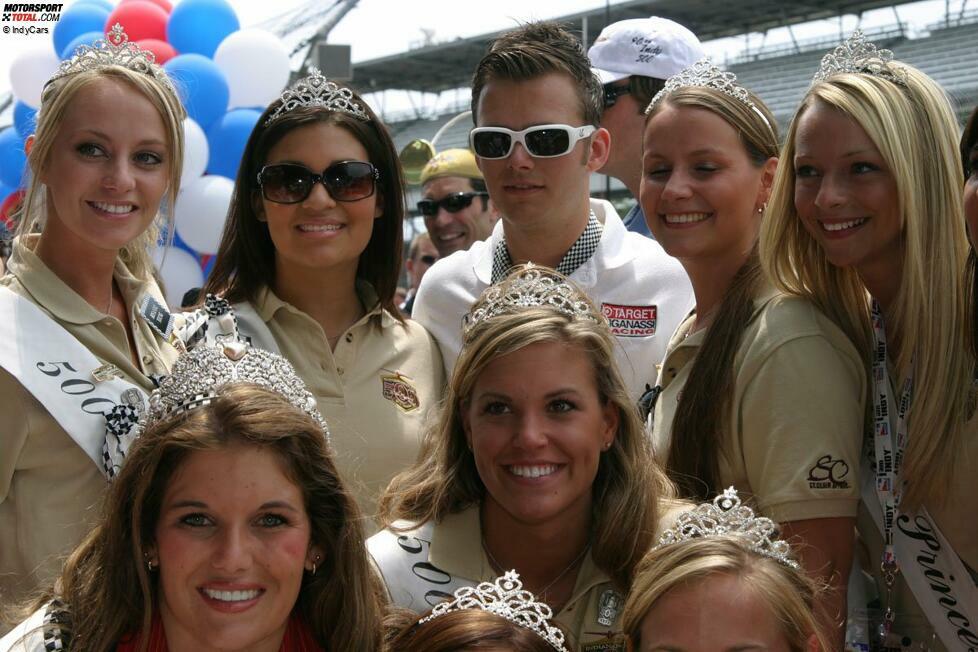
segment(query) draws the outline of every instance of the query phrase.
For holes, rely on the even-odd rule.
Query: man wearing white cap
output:
[[[598,171],[621,181],[637,200],[641,176],[644,111],[654,95],[663,87],[665,80],[704,57],[705,53],[698,39],[690,30],[671,20],[654,16],[646,19],[630,19],[611,24],[602,31],[588,53],[594,71],[604,85],[604,110],[600,124],[611,133],[611,150],[607,163]],[[651,236],[640,206],[636,205],[623,219],[628,230]]]

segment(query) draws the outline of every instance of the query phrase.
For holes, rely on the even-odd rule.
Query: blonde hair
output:
[[[181,177],[184,148],[183,120],[187,115],[172,87],[152,75],[131,70],[123,66],[113,65],[83,71],[53,80],[43,90],[33,145],[26,159],[32,172],[19,213],[18,234],[25,234],[44,224],[47,208],[47,187],[39,179],[39,172],[45,167],[65,114],[78,92],[102,79],[109,79],[126,85],[139,92],[155,106],[164,123],[169,151],[167,164],[168,184],[165,201],[167,232],[172,235],[173,213]],[[160,218],[141,235],[120,250],[119,258],[137,278],[150,279],[153,267],[151,254],[160,236]]]
[[[654,459],[641,422],[614,361],[614,343],[607,322],[574,318],[550,306],[528,307],[486,319],[468,334],[450,381],[438,419],[427,431],[417,464],[394,478],[378,504],[382,525],[389,527],[399,518],[418,523],[435,522],[481,502],[486,494],[463,430],[462,413],[479,376],[493,360],[535,343],[554,342],[576,347],[590,357],[600,399],[615,405],[620,424],[610,449],[602,453],[593,487],[592,556],[595,562],[624,591],[629,586],[634,566],[651,544],[659,517],[658,500],[672,498],[676,491]],[[573,302],[587,302],[592,314],[601,316],[581,290],[574,288]],[[472,307],[475,311],[485,295]]]
[[[340,480],[321,427],[277,393],[248,383],[221,387],[212,403],[154,425],[136,439],[105,501],[101,521],[68,558],[56,589],[39,599],[32,609],[40,608],[53,596],[66,605],[71,622],[58,625],[72,637],[67,648],[77,652],[111,652],[125,635],[141,632],[140,650],[145,650],[157,602],[158,574],[147,572],[143,553],[154,540],[165,491],[176,470],[195,451],[218,450],[237,443],[262,447],[280,457],[286,476],[301,489],[311,528],[310,543],[322,548],[323,560],[318,573],[304,576],[295,607],[319,644],[328,650],[379,650],[381,645],[382,589],[368,562],[359,510]]]
[[[947,498],[952,474],[931,472],[936,468],[952,468],[962,446],[975,359],[967,337],[970,330],[969,297],[965,271],[968,249],[961,197],[961,168],[958,153],[958,125],[946,94],[934,81],[910,65],[896,64],[905,71],[906,87],[870,74],[840,74],[814,85],[806,95],[789,128],[766,217],[762,225],[760,246],[762,266],[782,291],[809,298],[846,333],[861,352],[868,367],[873,340],[869,314],[869,295],[855,269],[831,266],[819,245],[803,226],[794,205],[795,179],[793,165],[797,127],[806,110],[819,101],[853,119],[874,143],[895,178],[904,248],[902,274],[888,329],[903,343],[895,362],[901,372],[912,368],[916,388],[911,407],[909,444],[904,458],[902,476],[909,479],[902,502],[912,509],[931,499],[939,503]]]
[[[637,567],[634,580],[623,611],[622,626],[631,649],[640,650],[642,621],[659,600],[673,589],[708,580],[714,576],[723,574],[738,578],[764,603],[779,624],[792,652],[808,651],[810,638],[815,635],[822,650],[831,649],[818,624],[816,613],[817,590],[812,580],[801,570],[791,568],[771,558],[752,552],[741,537],[733,536],[712,536],[692,539],[650,550]]]

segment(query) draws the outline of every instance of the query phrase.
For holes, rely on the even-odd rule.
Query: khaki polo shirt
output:
[[[101,471],[46,410],[18,381],[0,368],[0,529],[0,600],[4,606],[24,598],[27,593],[51,582],[61,568],[60,556],[72,550],[96,521],[98,504],[108,485]],[[16,239],[6,274],[0,283],[40,307],[104,363],[114,364],[128,380],[149,392],[154,386],[148,375],[165,375],[179,353],[154,332],[138,314],[139,301],[147,292],[166,305],[155,282],[136,279],[120,261],[116,263],[114,277],[124,297],[137,350],[131,356],[125,327],[116,319],[99,312],[62,282],[33,252],[38,236]],[[45,342],[27,341],[43,349]]]
[[[761,513],[778,522],[834,517],[855,517],[859,498],[858,473],[864,423],[867,382],[865,365],[845,334],[807,300],[766,289],[755,303],[755,313],[744,333],[733,363],[734,382],[725,440],[719,452],[719,469],[722,486],[734,486],[742,495],[751,496]],[[655,407],[652,438],[658,460],[666,464],[677,403],[705,334],[705,330],[687,335],[694,321],[691,315],[681,324],[671,339],[658,379],[662,390]]]
[[[373,289],[361,283],[357,288],[365,306],[375,306],[342,335],[332,352],[323,329],[313,318],[279,298],[268,288],[261,290],[254,305],[255,310],[271,331],[282,355],[291,362],[316,399],[329,428],[337,465],[346,486],[352,492],[364,514],[371,517],[376,513],[376,500],[394,476],[415,463],[428,410],[442,398],[445,380],[440,351],[423,326],[409,320],[402,324],[380,306]],[[368,532],[376,531],[372,523],[367,523]]]

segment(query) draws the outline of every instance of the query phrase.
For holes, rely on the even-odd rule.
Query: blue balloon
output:
[[[13,113],[14,127],[22,141],[34,133],[36,126],[36,118],[37,110],[23,102],[18,100],[15,104]]]
[[[7,185],[0,184],[0,204],[2,204],[10,194],[12,194],[16,189],[5,186]]]
[[[83,45],[92,45],[98,40],[105,38],[105,34],[101,31],[91,31],[79,35],[72,40],[66,46],[59,54],[60,58],[64,60],[71,58],[74,54],[76,49]]]
[[[100,7],[110,12],[116,8],[114,4],[108,0],[78,0],[73,4],[73,8],[84,5],[92,5]]]
[[[110,13],[109,9],[93,4],[72,5],[68,10],[63,12],[53,31],[53,39],[55,52],[59,54],[62,59],[68,58],[64,53],[69,44],[73,42],[79,36],[92,32],[99,32],[104,38],[105,25]],[[74,52],[73,48],[68,55],[69,56]]]
[[[247,141],[261,114],[251,109],[235,109],[227,113],[213,124],[206,132],[210,155],[206,173],[219,175],[232,179],[236,177],[240,163]]]
[[[224,74],[211,59],[198,54],[184,54],[171,59],[164,64],[164,68],[174,81],[181,99],[189,115],[193,119],[205,130],[226,113],[229,99],[229,88]]]
[[[26,155],[24,151],[24,143],[14,127],[8,127],[0,131],[0,183],[6,186],[16,188],[21,187],[24,181],[24,175],[26,164]]]
[[[174,6],[167,24],[167,41],[180,53],[194,53],[212,57],[220,43],[230,34],[240,29],[240,24],[233,8],[226,0],[183,0]]]

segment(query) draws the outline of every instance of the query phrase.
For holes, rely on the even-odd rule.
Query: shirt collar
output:
[[[356,324],[375,319],[379,321],[382,327],[386,328],[398,322],[396,318],[383,308],[376,292],[372,285],[365,281],[358,279],[356,283],[357,293],[363,305],[367,307],[367,312]],[[267,323],[272,320],[278,310],[285,309],[301,314],[305,314],[301,310],[279,298],[269,286],[262,286],[255,295],[254,308],[262,320]]]
[[[555,270],[568,277],[592,257],[596,250],[601,239],[602,226],[592,209],[584,230],[564,255]],[[497,283],[502,280],[513,266],[513,262],[504,238],[502,238],[494,245],[492,273],[491,280],[493,284]]]

